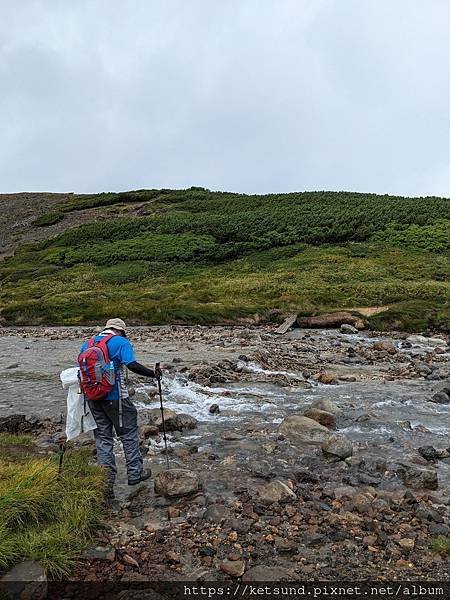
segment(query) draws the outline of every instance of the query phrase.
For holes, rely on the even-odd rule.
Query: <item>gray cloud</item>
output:
[[[448,21],[450,22],[449,0],[226,0],[78,0],[69,4],[54,0],[27,0],[17,3],[0,0],[3,18],[0,27],[0,191],[39,190],[90,192],[148,187],[188,187],[192,185],[253,193],[320,189],[351,190],[410,195],[450,195],[450,120],[447,108],[450,88]]]

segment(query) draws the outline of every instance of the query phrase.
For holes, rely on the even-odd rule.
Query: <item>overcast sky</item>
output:
[[[409,195],[450,195],[450,0],[73,0],[0,0],[0,193],[25,190],[86,192],[161,187],[204,186],[213,189],[257,193],[311,190],[348,190]]]

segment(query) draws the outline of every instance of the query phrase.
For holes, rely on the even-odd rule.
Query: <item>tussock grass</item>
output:
[[[89,450],[67,450],[61,476],[58,478],[58,455],[40,457],[36,455],[27,436],[1,435],[0,440],[3,449],[0,458],[0,568],[6,568],[21,560],[39,560],[52,577],[62,577],[74,567],[96,526],[100,524],[102,519],[105,478],[103,470],[96,465],[91,465]],[[25,452],[18,456],[16,451],[22,445]]]
[[[450,556],[450,538],[441,535],[433,539],[430,544],[430,547],[433,551],[443,555]]]

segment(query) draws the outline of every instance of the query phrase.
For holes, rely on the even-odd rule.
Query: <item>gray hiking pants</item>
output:
[[[114,450],[114,442],[113,427],[122,443],[126,461],[128,480],[136,480],[142,475],[143,462],[139,446],[139,435],[137,421],[137,410],[129,398],[122,398],[122,416],[123,426],[119,427],[119,402],[103,400],[89,401],[89,406],[98,428],[94,429],[97,453],[97,462],[108,469],[108,482],[112,485],[115,480],[117,471]]]

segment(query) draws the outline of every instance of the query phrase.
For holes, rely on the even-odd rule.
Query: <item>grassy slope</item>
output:
[[[36,452],[32,439],[26,436],[17,436],[1,433],[0,438],[0,572],[22,560],[39,560],[52,577],[59,577],[71,571],[89,540],[92,532],[99,525],[103,512],[103,496],[104,474],[100,467],[89,464],[89,451],[67,451],[61,475],[58,479],[58,455],[42,456]]]
[[[389,304],[390,311],[371,318],[373,327],[394,326],[418,329],[429,327],[450,328],[449,292],[450,256],[450,200],[437,198],[408,198],[342,193],[311,193],[262,196],[247,196],[193,189],[184,191],[158,190],[76,197],[60,206],[50,217],[41,216],[36,226],[63,220],[66,213],[102,206],[105,220],[84,225],[47,241],[18,249],[16,256],[0,264],[2,316],[8,323],[46,323],[61,324],[96,323],[113,314],[121,315],[131,321],[148,323],[185,322],[213,322],[256,313],[270,318],[272,309],[294,310],[305,314],[340,308]],[[108,218],[134,206],[139,205],[139,216]]]

